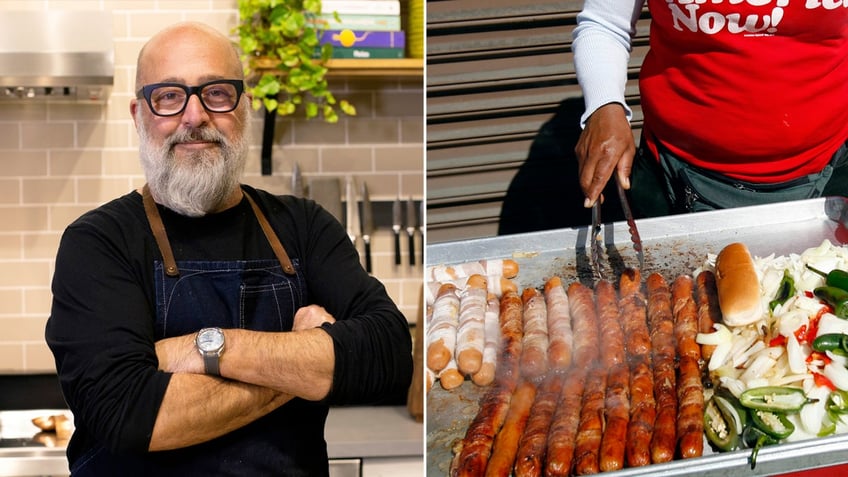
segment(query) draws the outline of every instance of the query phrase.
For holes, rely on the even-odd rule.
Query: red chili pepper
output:
[[[805,289],[804,294],[807,298],[813,298],[815,297],[814,293],[810,290],[806,290]]]
[[[777,335],[769,341],[769,347],[785,346],[787,342],[787,338],[785,336],[781,335]]]
[[[812,351],[805,361],[808,363],[815,361],[821,361],[825,364],[829,364],[833,360],[828,357],[826,353],[818,351]]]
[[[803,325],[796,330],[795,330],[794,334],[797,341],[801,344],[805,343],[809,340],[807,330],[807,325]]]
[[[835,391],[837,389],[835,385],[831,382],[831,380],[822,374],[813,372],[814,382],[817,386],[824,386],[828,387],[831,391]]]

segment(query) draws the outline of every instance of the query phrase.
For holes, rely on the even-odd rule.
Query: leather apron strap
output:
[[[173,277],[178,276],[179,272],[167,236],[163,223],[156,204],[152,197],[147,184],[144,184],[142,192],[143,202],[146,215],[159,249],[163,257],[165,275]]]
[[[294,275],[295,271],[287,254],[278,237],[270,225],[265,215],[255,202],[248,192],[244,192],[244,196],[248,201],[259,223],[281,266],[284,272],[289,275]]]
[[[149,187],[145,183],[142,192],[145,213],[149,222],[155,239],[162,255],[166,274],[171,277],[178,276],[179,272],[162,220],[155,202],[150,194]],[[289,275],[294,275],[295,271],[290,259],[276,234],[273,230],[265,215],[248,193],[244,191],[244,196],[248,201],[261,228],[284,272]]]

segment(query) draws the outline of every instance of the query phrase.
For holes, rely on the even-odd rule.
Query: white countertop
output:
[[[409,412],[406,406],[357,406],[353,407],[335,407],[330,409],[325,430],[329,458],[419,456],[424,456],[424,428],[422,422],[416,422]]]

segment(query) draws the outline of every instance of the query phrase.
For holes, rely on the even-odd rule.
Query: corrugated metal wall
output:
[[[582,108],[582,100],[572,61],[571,34],[582,2],[577,0],[486,0],[427,1],[427,70],[427,201],[428,243],[497,235],[502,204],[511,181],[525,160],[541,126],[559,112],[564,101]],[[635,111],[634,132],[637,136],[641,122],[636,75],[647,47],[648,12],[639,23],[639,33],[631,59],[628,102]]]

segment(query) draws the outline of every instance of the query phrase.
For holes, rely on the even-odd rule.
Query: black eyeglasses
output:
[[[244,90],[244,80],[221,79],[212,81],[196,86],[189,86],[178,83],[157,83],[144,86],[136,93],[137,99],[143,97],[155,115],[168,117],[180,114],[184,111],[189,99],[193,95],[197,95],[206,111],[217,113],[226,113],[235,110],[238,105],[241,96]]]

